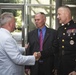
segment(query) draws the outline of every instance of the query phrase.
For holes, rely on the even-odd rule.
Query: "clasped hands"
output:
[[[41,55],[41,53],[39,52],[34,52],[33,55],[35,56],[35,60],[38,61],[40,59]]]

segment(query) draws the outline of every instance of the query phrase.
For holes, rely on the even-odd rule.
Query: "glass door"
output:
[[[17,41],[18,45],[24,46],[25,41],[24,43],[25,38],[24,35],[25,35],[24,32],[24,9],[23,11],[24,7],[23,4],[13,4],[11,3],[3,4],[4,3],[0,4],[0,14],[4,12],[12,12],[14,14],[16,21],[16,28],[14,32],[12,32],[12,34],[15,40]]]

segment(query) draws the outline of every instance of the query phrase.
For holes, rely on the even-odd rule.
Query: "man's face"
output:
[[[63,8],[59,8],[57,12],[57,17],[59,21],[60,24],[65,24],[66,20],[66,12]]]
[[[12,18],[11,23],[11,31],[12,33],[15,29],[16,24],[15,23],[15,18]]]
[[[44,15],[40,14],[36,14],[35,17],[35,23],[37,28],[42,28],[46,25],[45,24],[46,19]]]

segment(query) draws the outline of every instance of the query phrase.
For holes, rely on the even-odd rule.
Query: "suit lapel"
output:
[[[49,32],[47,27],[46,30],[46,31],[43,43],[46,43],[44,42],[48,39],[49,35]]]
[[[37,40],[38,44],[39,42],[38,33],[38,29],[36,29],[34,33],[34,39]]]
[[[50,33],[49,34],[49,29],[47,27],[46,30],[45,36],[43,41],[43,45],[45,43],[48,38]],[[34,33],[34,39],[37,40],[38,44],[39,42],[38,33],[38,29],[36,29]]]

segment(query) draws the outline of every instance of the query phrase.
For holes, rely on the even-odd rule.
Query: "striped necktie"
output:
[[[42,51],[43,43],[42,32],[41,28],[40,30],[40,34],[39,39],[40,47],[40,51]]]

